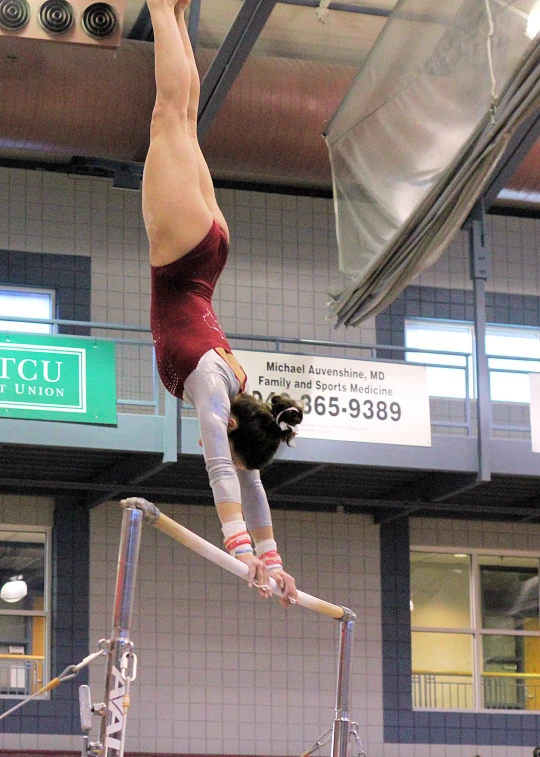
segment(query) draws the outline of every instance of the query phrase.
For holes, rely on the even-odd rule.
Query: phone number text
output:
[[[375,401],[368,399],[361,401],[355,397],[348,400],[333,396],[328,397],[321,395],[313,397],[308,394],[303,394],[300,399],[303,405],[304,415],[314,413],[319,416],[327,415],[334,417],[345,415],[353,419],[362,417],[367,420],[392,421],[397,422],[401,419],[402,409],[398,402]],[[263,401],[262,393],[253,390],[253,395]],[[265,401],[269,402],[276,393],[271,393]]]

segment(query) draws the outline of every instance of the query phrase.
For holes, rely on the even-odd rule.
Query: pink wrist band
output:
[[[268,570],[270,570],[283,567],[282,560],[279,554],[276,550],[272,550],[259,555],[259,559],[267,566]]]
[[[281,558],[277,550],[276,542],[272,537],[256,542],[256,552],[257,556],[266,566],[269,570],[283,567]]]

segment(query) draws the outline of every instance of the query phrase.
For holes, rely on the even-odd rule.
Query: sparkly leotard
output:
[[[193,250],[170,264],[152,268],[152,287],[151,326],[154,340],[158,370],[163,384],[171,394],[181,398],[186,378],[196,367],[201,357],[210,349],[222,348],[230,354],[231,349],[212,308],[212,297],[217,280],[227,260],[229,249],[226,236],[215,220],[207,235]]]
[[[216,504],[225,501],[241,503],[248,530],[271,525],[271,515],[265,491],[258,470],[237,470],[232,462],[228,436],[228,424],[231,401],[243,388],[231,367],[215,350],[220,347],[230,354],[231,349],[214,312],[211,301],[216,282],[227,260],[228,244],[224,233],[215,221],[205,238],[192,250],[176,261],[162,267],[152,267],[152,289],[151,322],[159,374],[165,386],[170,393],[193,404],[197,410],[206,465]]]

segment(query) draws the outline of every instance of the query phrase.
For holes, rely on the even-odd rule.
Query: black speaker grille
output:
[[[40,24],[44,30],[52,34],[59,35],[66,33],[71,29],[74,23],[74,12],[72,7],[67,0],[47,0],[40,8],[38,15],[38,19]]]
[[[98,39],[102,39],[111,35],[116,29],[118,22],[114,8],[107,3],[101,2],[97,2],[87,7],[82,16],[82,25],[85,32],[91,37]]]
[[[28,24],[30,16],[30,11],[28,3],[24,0],[0,0],[0,28],[7,31],[18,31],[22,29]]]

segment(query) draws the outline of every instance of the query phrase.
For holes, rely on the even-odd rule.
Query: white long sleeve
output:
[[[241,504],[248,530],[272,525],[270,509],[264,488],[258,470],[237,470],[232,461],[228,433],[227,434],[231,399],[237,395],[240,389],[239,383],[232,369],[220,355],[212,350],[204,354],[197,367],[188,377],[185,382],[184,398],[197,408],[206,467],[215,503],[229,501]]]
[[[266,493],[258,470],[238,470],[237,472],[241,489],[242,503],[244,515],[247,527],[250,532],[254,529],[272,525],[272,521],[270,509]]]
[[[206,468],[216,504],[225,501],[241,503],[241,493],[237,472],[232,461],[227,430],[230,411],[230,400],[239,390],[239,383],[226,361],[212,350],[204,354],[196,368],[185,381],[184,396],[197,410]]]

